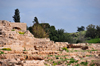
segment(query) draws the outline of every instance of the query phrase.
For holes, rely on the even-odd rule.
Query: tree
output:
[[[58,42],[64,42],[64,29],[58,29],[57,32]]]
[[[55,26],[50,26],[51,31],[52,30],[55,30]]]
[[[14,14],[13,18],[15,22],[20,22],[20,13],[18,9],[15,9],[15,16]]]
[[[41,23],[38,25],[42,25],[41,26],[45,31],[45,32],[49,34],[49,30],[50,26],[49,23]]]
[[[29,28],[28,26],[28,30],[33,34],[32,27],[31,25]]]
[[[51,41],[52,40],[56,42],[68,42],[72,43],[73,41],[70,35],[71,34],[65,33],[64,34],[64,29],[61,29],[55,30],[55,27],[53,26],[51,26],[50,29],[49,37]]]
[[[57,30],[55,30],[55,26],[50,26],[49,33],[50,31],[49,36],[50,40],[57,41],[58,39],[56,35],[57,35]]]
[[[95,25],[89,24],[91,25],[89,25],[85,28],[87,29],[86,34],[85,36],[88,37],[95,38],[96,36],[96,32]]]
[[[38,24],[34,24],[33,28],[32,26],[32,31],[33,35],[37,38],[48,38],[48,36],[44,29]]]
[[[50,29],[49,37],[51,41],[52,40],[56,42],[64,42],[64,30],[62,29],[55,30],[55,27],[53,26],[51,26]]]
[[[83,26],[79,27],[76,27],[79,29],[76,31],[81,32],[79,31],[84,31],[85,29],[85,27]]]
[[[36,17],[34,17],[34,19],[33,23],[38,24],[39,24],[38,18]]]
[[[97,25],[96,28],[96,37],[99,38],[100,38],[100,26]]]
[[[71,33],[64,33],[63,42],[73,43],[73,37],[69,34]]]

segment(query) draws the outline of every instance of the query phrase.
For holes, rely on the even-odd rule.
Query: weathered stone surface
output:
[[[25,48],[25,50],[30,50],[34,51],[33,50],[43,51],[48,50],[61,50],[62,47],[66,47],[68,43],[66,42],[58,42],[54,43],[52,40],[51,42],[49,38],[42,38],[44,39],[38,38],[34,38],[34,37],[27,29],[27,31],[23,28],[25,28],[25,25],[26,24],[22,23],[17,24],[19,23],[13,23],[3,20],[5,21],[0,21],[0,25],[1,25],[0,31],[3,31],[0,33],[2,37],[1,38],[2,40],[0,42],[0,46],[4,46],[12,49],[13,50],[24,50],[23,48]],[[19,32],[24,32],[24,34],[19,34]],[[21,27],[21,25],[24,26],[24,27]],[[18,47],[20,48],[17,48]]]
[[[70,62],[72,58],[76,61],[78,60],[78,63],[85,62],[86,61],[90,62],[92,60],[100,60],[100,44],[91,44],[85,43],[71,44],[71,45],[66,42],[55,42],[54,44],[54,41],[50,41],[50,39],[48,38],[35,38],[34,35],[31,34],[28,30],[24,29],[25,25],[25,24],[21,23],[12,23],[4,20],[0,20],[0,52],[5,52],[0,54],[0,65],[3,66],[44,66],[44,62],[50,65],[51,66],[55,63],[53,61],[59,65],[57,66],[64,66],[64,65],[66,66],[66,62],[69,63],[70,63]],[[5,50],[1,50],[4,48],[10,48],[11,50],[12,51]],[[68,51],[63,50],[62,48],[63,48],[66,47]],[[71,63],[72,66],[73,66],[77,63]],[[23,32],[23,34],[18,33],[20,32]],[[24,24],[24,27],[21,26],[23,26]],[[73,60],[72,62],[74,62]],[[45,60],[47,61],[44,61]]]

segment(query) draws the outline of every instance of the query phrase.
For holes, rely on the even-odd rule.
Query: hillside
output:
[[[91,43],[100,43],[100,38],[93,38],[95,39],[87,40],[86,41],[86,42]]]

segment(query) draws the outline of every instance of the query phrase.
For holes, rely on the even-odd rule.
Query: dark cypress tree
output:
[[[20,13],[18,9],[15,9],[15,15],[13,17],[15,22],[20,22]]]
[[[36,17],[34,17],[34,19],[33,23],[38,24],[39,24],[38,18]]]

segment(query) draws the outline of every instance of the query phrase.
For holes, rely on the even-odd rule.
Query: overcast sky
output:
[[[89,25],[89,24],[100,25],[100,0],[0,0],[0,20],[5,20],[9,21],[14,22],[12,17],[14,14],[16,8],[18,8],[20,12],[21,22],[27,23],[28,26],[32,26],[33,25],[32,21],[33,21],[35,16],[37,17],[40,23],[50,23],[48,24],[53,25],[57,28],[55,29],[61,29],[61,28],[65,30],[65,32],[69,32],[69,33],[73,32],[77,32],[77,27],[85,26],[85,27]]]

